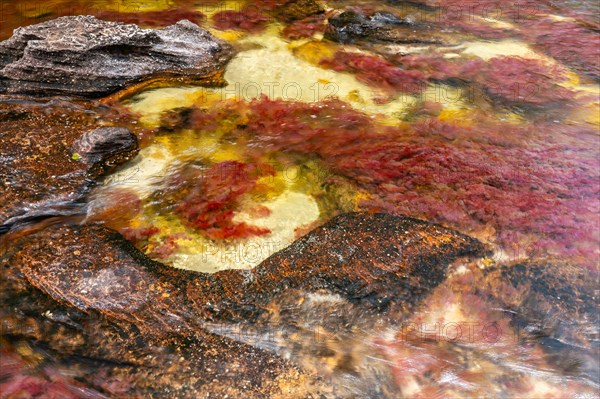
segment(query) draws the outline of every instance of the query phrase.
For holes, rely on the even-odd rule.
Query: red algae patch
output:
[[[285,27],[282,33],[283,37],[292,40],[296,40],[304,38],[308,38],[318,33],[323,33],[325,30],[327,25],[325,24],[326,18],[326,14],[318,14],[293,22]]]
[[[456,80],[467,81],[472,78],[477,71],[484,67],[485,61],[475,57],[469,57],[445,58],[443,53],[433,53],[431,54],[423,54],[401,55],[391,57],[391,61],[405,69],[418,71],[422,73],[426,79],[441,81]]]
[[[332,59],[323,60],[320,64],[323,67],[331,69],[340,72],[347,72],[354,73],[358,80],[370,86],[381,88],[389,92],[416,93],[420,92],[423,88],[425,81],[425,75],[419,71],[413,70],[404,70],[379,57],[363,54],[341,51],[337,51]]]
[[[573,98],[575,93],[559,85],[555,82],[565,80],[564,70],[559,67],[550,65],[542,61],[517,57],[497,57],[491,59],[473,79],[477,82],[482,84],[491,96],[509,104],[522,104],[536,106],[544,106],[560,104]]]
[[[136,24],[141,26],[154,27],[162,27],[174,24],[181,20],[186,19],[196,24],[200,24],[205,20],[205,16],[201,12],[184,8],[176,8],[157,11],[118,12],[102,11],[96,14],[98,18],[117,22],[130,23]]]
[[[575,149],[567,144],[572,136],[587,137],[592,133],[583,128],[561,130],[563,126],[544,123],[518,125],[501,121],[483,114],[475,114],[469,124],[461,125],[430,117],[420,117],[411,125],[385,126],[337,99],[310,104],[262,98],[246,104],[228,105],[227,120],[243,120],[243,124],[230,124],[231,136],[244,141],[252,151],[284,152],[317,156],[333,172],[350,179],[359,187],[372,194],[374,199],[364,203],[365,210],[371,207],[423,218],[455,227],[471,233],[492,232],[488,238],[507,250],[541,254],[546,253],[585,259],[598,243],[595,214],[600,209],[599,164],[592,147],[583,142]],[[220,125],[221,112],[209,111],[200,113],[202,126]]]
[[[533,21],[523,26],[524,36],[549,55],[569,66],[580,73],[596,79],[600,79],[600,45],[598,37],[598,32],[584,27],[573,21],[554,21],[547,18],[542,20]]]
[[[257,33],[264,30],[269,20],[268,16],[262,14],[255,9],[249,8],[251,9],[245,9],[241,11],[233,11],[229,10],[216,13],[212,18],[214,27],[220,30],[227,30],[232,29],[252,33]]]
[[[218,240],[236,238],[246,238],[270,233],[269,229],[249,225],[244,222],[234,222],[234,210],[239,206],[238,202],[241,196],[257,188],[257,181],[261,172],[256,166],[234,161],[226,161],[212,165],[206,169],[190,167],[186,168],[179,174],[174,177],[176,183],[170,185],[174,199],[174,212],[182,217],[187,224],[209,238]]]
[[[541,60],[510,56],[495,57],[486,62],[476,57],[444,58],[442,54],[432,54],[420,55],[396,56],[392,61],[411,71],[418,71],[422,73],[424,78],[436,81],[459,81],[465,84],[475,84],[481,87],[493,101],[502,105],[513,106],[522,106],[538,108],[564,105],[575,98],[575,92],[558,84],[567,80],[566,70],[560,66]]]

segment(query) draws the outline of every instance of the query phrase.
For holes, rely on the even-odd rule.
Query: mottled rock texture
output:
[[[318,1],[312,0],[293,0],[289,1],[283,1],[278,5],[274,7],[273,12],[278,19],[285,22],[289,22],[302,19],[306,17],[324,12],[324,8]]]
[[[181,81],[193,81],[219,72],[234,53],[231,46],[217,39],[205,30],[186,20],[160,30],[142,29],[135,25],[104,21],[91,16],[70,16],[16,29],[12,37],[0,43],[0,93],[15,93],[39,95],[74,95],[88,97],[99,97],[112,93],[129,85],[156,78],[175,79]]]
[[[374,316],[394,309],[403,312],[413,307],[444,278],[447,265],[459,256],[480,255],[484,250],[480,242],[442,227],[413,219],[382,214],[351,213],[338,216],[268,259],[252,271],[228,270],[209,275],[171,268],[150,260],[116,232],[99,225],[54,225],[22,238],[6,237],[0,262],[3,289],[1,294],[3,335],[43,343],[61,358],[91,358],[110,376],[132,382],[132,391],[188,397],[207,392],[255,397],[295,394],[286,397],[305,397],[309,391],[326,389],[310,374],[297,369],[277,356],[243,343],[245,338],[234,339],[208,332],[206,324],[244,322],[247,326],[255,323],[294,324],[296,320],[311,318],[311,313],[294,315],[292,309],[302,313],[302,307],[291,308],[285,304],[311,293],[338,296],[351,305],[356,317],[348,316],[347,320],[354,320],[366,311]],[[291,339],[273,343],[280,346],[293,345]]]
[[[456,44],[456,39],[452,39],[449,35],[440,32],[440,28],[435,26],[431,23],[423,23],[401,18],[389,12],[378,12],[368,15],[354,11],[345,11],[329,18],[328,26],[325,32],[325,38],[342,43],[389,43],[412,44],[435,44],[442,45]]]
[[[95,180],[118,164],[134,156],[138,149],[137,138],[128,128],[100,126],[102,115],[108,111],[90,103],[77,103],[58,100],[36,102],[11,99],[0,99],[0,145],[2,149],[0,159],[0,189],[2,196],[0,207],[0,230],[5,230],[18,221],[63,213],[73,210],[73,204],[84,196]]]
[[[59,228],[40,233],[23,245],[13,240],[0,260],[2,289],[0,293],[1,347],[8,341],[13,345],[41,355],[45,360],[37,365],[38,369],[68,370],[68,374],[90,388],[112,397],[185,398],[212,397],[276,398],[305,397],[315,382],[295,366],[276,356],[260,349],[181,324],[170,316],[187,305],[173,301],[160,285],[155,286],[157,279],[152,277],[149,284],[134,279],[151,277],[152,273],[143,273],[143,260],[132,258],[132,251],[111,246],[120,240],[102,228]],[[70,288],[55,282],[60,273],[55,269],[45,282],[33,276],[41,271],[37,262],[24,269],[19,267],[21,260],[32,260],[34,250],[48,251],[50,247],[58,249],[52,265],[67,264],[72,273],[81,264],[82,271],[66,278],[74,278]],[[166,301],[156,309],[156,317],[152,320],[143,320],[149,313],[151,304],[159,305],[160,300]],[[103,269],[94,270],[88,264],[94,258]],[[136,265],[142,269],[136,275],[133,269]],[[165,328],[154,329],[157,322]],[[133,310],[139,313],[133,317]],[[79,243],[68,249],[75,242]]]

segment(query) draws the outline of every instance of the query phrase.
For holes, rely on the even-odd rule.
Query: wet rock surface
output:
[[[291,0],[289,1],[285,1],[281,4],[275,7],[273,11],[274,15],[279,19],[285,22],[290,22],[308,17],[312,15],[319,14],[324,12],[323,6],[314,0]]]
[[[160,30],[142,29],[135,25],[103,21],[91,16],[72,16],[59,18],[35,25],[18,28],[10,39],[0,43],[0,93],[16,93],[38,95],[66,94],[88,97],[99,97],[112,93],[129,85],[153,78],[164,78],[194,81],[219,72],[233,55],[231,46],[215,38],[205,30],[186,20]]]
[[[285,303],[311,294],[340,296],[357,317],[366,312],[376,315],[394,308],[402,313],[416,304],[444,278],[446,266],[458,256],[479,255],[484,249],[477,241],[442,227],[412,219],[380,214],[355,214],[338,216],[268,259],[252,271],[227,270],[212,274],[197,273],[171,268],[150,260],[116,232],[99,225],[54,225],[19,239],[4,242],[2,268],[3,335],[18,339],[33,339],[61,359],[94,359],[95,364],[86,367],[108,373],[116,379],[122,378],[143,392],[176,392],[179,397],[192,397],[192,391],[239,394],[245,390],[231,382],[246,381],[247,397],[279,394],[292,387],[305,393],[319,384],[310,374],[300,371],[277,356],[219,334],[213,334],[205,325],[212,323],[275,323],[294,324],[294,320],[311,319],[314,310],[298,308],[297,318]],[[293,345],[289,341],[281,340],[273,345]],[[85,366],[74,362],[84,375]],[[282,305],[289,311],[282,315]]]
[[[86,132],[72,145],[72,158],[81,159],[86,163],[93,164],[92,168],[104,169],[104,171],[109,170],[111,166],[121,163],[127,160],[132,150],[137,149],[137,139],[129,129],[121,127],[101,127]]]
[[[377,12],[369,15],[354,11],[345,11],[329,18],[328,26],[325,32],[325,38],[334,41],[341,43],[387,43],[410,44],[426,44],[447,45],[456,44],[456,39],[452,40],[448,36],[441,33],[439,28],[420,22],[413,21],[409,18],[402,18],[390,12]]]
[[[558,261],[529,261],[511,265],[506,265],[494,268],[486,272],[485,278],[478,290],[480,295],[489,297],[510,315],[514,326],[523,334],[523,339],[539,343],[548,356],[550,362],[567,374],[583,375],[597,385],[600,380],[599,370],[600,316],[600,307],[598,286],[600,279],[599,273]]]
[[[68,370],[70,376],[86,386],[86,390],[76,390],[73,397],[94,397],[92,391],[112,397],[172,397],[190,398],[220,396],[259,398],[270,397],[301,397],[306,395],[316,382],[296,367],[282,359],[265,351],[205,332],[200,329],[192,330],[172,324],[159,331],[147,327],[152,324],[133,318],[123,317],[116,312],[129,310],[141,305],[140,297],[156,293],[135,292],[129,306],[127,293],[122,290],[134,276],[112,276],[124,282],[114,281],[116,286],[90,288],[90,301],[85,300],[85,288],[80,294],[82,299],[72,303],[68,293],[59,293],[64,286],[49,287],[48,283],[55,283],[56,273],[45,282],[38,283],[42,290],[36,289],[28,280],[33,274],[18,267],[17,261],[24,260],[17,254],[27,248],[11,245],[11,254],[6,254],[0,262],[2,269],[2,284],[0,317],[2,324],[3,347],[9,340],[13,348],[26,348],[29,356],[43,356],[44,361],[28,371],[29,375],[37,375],[48,368]],[[106,238],[101,229],[93,229],[86,234],[75,234],[88,244],[94,232],[102,234],[96,238],[101,242]],[[124,267],[131,266],[123,254],[116,260],[115,250],[98,259],[125,262]],[[105,290],[108,295],[104,304],[91,296],[101,294],[98,289]],[[157,311],[166,316],[165,323],[174,322],[168,318],[169,309],[163,307]],[[91,275],[91,271],[84,269],[82,276],[73,276],[81,284],[85,275]],[[46,239],[62,239],[61,235],[54,231]],[[80,253],[82,263],[89,260],[89,253]],[[97,244],[91,246],[92,252],[103,248]],[[168,300],[168,294],[164,292],[158,297]],[[120,294],[122,299],[109,305]],[[118,268],[114,273],[120,273],[124,269]],[[78,250],[70,252],[74,258]],[[70,397],[63,392],[61,397]]]
[[[99,126],[102,110],[92,104],[68,102],[60,99],[36,102],[1,98],[0,103],[0,143],[2,150],[0,161],[0,171],[3,200],[0,206],[0,229],[5,230],[18,221],[73,211],[75,202],[82,198],[98,177],[108,172],[115,166],[133,157],[138,151],[137,139],[129,129],[125,128]]]
[[[251,319],[263,313],[267,304],[290,288],[305,291],[328,290],[364,307],[385,311],[392,305],[408,309],[444,279],[446,266],[459,256],[481,255],[485,248],[477,241],[448,229],[414,219],[381,214],[350,213],[341,215],[304,236],[285,249],[275,254],[251,271],[227,270],[212,274],[196,273],[172,268],[150,260],[119,234],[99,225],[52,227],[32,236],[14,258],[30,283],[53,297],[57,301],[70,304],[83,311],[92,308],[116,318],[142,321],[151,328],[162,329],[167,325],[194,326],[197,319]]]

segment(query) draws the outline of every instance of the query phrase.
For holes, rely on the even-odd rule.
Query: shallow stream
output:
[[[597,279],[600,229],[599,92],[598,9],[594,2],[498,1],[321,1],[322,13],[291,19],[272,12],[279,2],[199,1],[48,1],[2,1],[2,39],[9,37],[13,28],[62,15],[91,14],[157,28],[187,17],[233,45],[238,52],[226,67],[224,87],[176,86],[145,88],[106,100],[137,124],[142,151],[94,187],[79,217],[81,223],[101,223],[120,232],[148,257],[174,267],[209,273],[229,269],[250,269],[339,213],[354,211],[381,212],[408,216],[447,226],[482,241],[490,250],[488,257],[451,264],[448,276],[411,315],[389,319],[366,313],[354,328],[337,328],[326,321],[349,306],[338,297],[316,293],[304,304],[292,339],[255,328],[252,334],[239,334],[240,325],[205,325],[208,330],[276,353],[333,382],[332,397],[462,398],[467,397],[530,398],[596,398],[599,394],[598,290],[591,294],[592,313],[578,312],[581,303],[565,303],[559,311],[523,300],[537,283],[526,281],[509,282],[505,274],[485,274],[488,269],[543,263],[551,275],[585,272]],[[327,33],[326,26],[341,11],[373,16],[406,34],[406,40],[375,39],[366,32],[360,39]],[[32,349],[7,346],[2,361],[28,373]],[[0,397],[19,397],[18,378],[10,372],[2,375]],[[555,288],[550,281],[531,298],[552,298]],[[315,345],[330,347],[331,356],[313,355]],[[344,356],[353,358],[353,369],[343,369]],[[68,368],[55,372],[68,375]]]

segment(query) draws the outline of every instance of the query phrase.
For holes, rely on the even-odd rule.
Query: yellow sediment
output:
[[[278,36],[278,26],[272,26],[263,34],[249,36],[239,40],[240,44],[255,44],[259,47],[238,53],[231,61],[225,70],[225,79],[228,84],[222,88],[210,89],[198,87],[160,88],[140,93],[127,105],[135,112],[141,113],[144,124],[154,125],[158,122],[160,114],[166,110],[214,100],[236,99],[250,101],[264,95],[273,99],[279,98],[292,101],[316,102],[331,97],[337,97],[350,103],[354,108],[373,115],[385,115],[393,117],[403,112],[417,100],[415,96],[404,95],[386,104],[378,104],[373,99],[383,94],[379,91],[361,83],[351,74],[323,69],[300,57],[295,57],[289,44]]]

